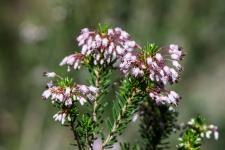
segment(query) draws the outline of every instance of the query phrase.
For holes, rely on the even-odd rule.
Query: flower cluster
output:
[[[149,94],[149,96],[153,99],[158,103],[164,104],[168,103],[169,104],[176,104],[180,97],[176,92],[166,90],[165,87],[168,84],[172,84],[177,82],[179,78],[179,75],[182,70],[182,68],[179,62],[178,61],[182,60],[184,56],[183,52],[182,52],[180,47],[177,45],[173,45],[173,44],[167,47],[156,49],[156,53],[152,53],[144,57],[143,58],[143,53],[130,53],[130,52],[123,56],[120,66],[120,70],[126,75],[131,75],[135,77],[140,77],[144,76],[148,78],[153,82],[155,83],[155,87],[150,89]],[[164,51],[165,55],[162,55],[159,50]]]
[[[65,112],[67,111],[62,112],[64,111],[60,111],[54,115],[53,118],[56,122],[57,121],[61,122],[61,124],[64,124],[66,120],[70,121],[71,119],[69,114],[67,113]]]
[[[127,54],[123,56],[122,60],[119,66],[121,71],[127,76],[127,75],[131,74],[135,76],[136,78],[139,75],[143,75],[143,70],[138,67],[135,66],[137,62],[137,56],[129,52],[128,54],[127,52]]]
[[[60,104],[61,108],[62,106],[62,111],[58,112],[53,118],[57,121],[62,121],[60,122],[64,123],[65,118],[68,117],[67,113],[69,112],[68,111],[77,100],[82,106],[86,101],[92,102],[94,101],[98,92],[98,88],[97,88],[93,86],[89,86],[77,84],[74,83],[69,85],[54,85],[52,81],[50,81],[47,85],[47,89],[44,91],[42,95],[43,99],[48,99],[50,98],[53,104]],[[56,73],[52,72],[44,74],[48,77],[52,77],[56,76]],[[63,82],[62,78],[61,81]]]
[[[143,53],[135,52],[134,49],[138,48],[144,50],[134,41],[133,41],[128,33],[120,28],[116,28],[112,29],[108,29],[104,32],[92,31],[87,28],[81,29],[81,34],[77,37],[78,45],[82,49],[80,53],[73,54],[68,56],[63,59],[60,65],[68,65],[68,72],[72,68],[76,69],[80,68],[81,64],[85,62],[85,58],[89,60],[88,62],[94,65],[99,65],[103,67],[112,65],[118,60],[120,69],[126,76],[131,75],[137,77],[147,76],[151,81],[155,83],[155,87],[149,90],[149,96],[159,104],[175,104],[175,106],[181,97],[175,92],[166,90],[165,87],[168,84],[172,84],[177,82],[180,76],[180,72],[183,71],[179,61],[183,59],[184,55],[181,48],[177,45],[172,44],[166,47],[160,48],[154,53],[149,53],[143,57]]]
[[[202,131],[200,136],[203,138],[206,137],[208,139],[210,139],[212,134],[214,135],[214,139],[217,140],[219,139],[219,136],[218,127],[212,124],[208,125],[204,124],[205,125],[199,125],[199,124],[196,119],[194,119],[192,118],[188,123],[188,125],[194,128],[199,129],[201,126],[201,129]]]
[[[81,65],[82,64],[84,59],[84,55],[79,53],[75,53],[77,54],[72,54],[68,56],[67,56],[61,61],[60,66],[67,65],[68,65],[68,71],[72,70],[70,69],[72,68],[76,69],[80,69]]]
[[[68,71],[73,65],[74,69],[80,69],[80,64],[82,63],[84,58],[91,57],[94,65],[98,65],[105,66],[112,64],[129,52],[132,52],[135,48],[139,47],[138,46],[135,41],[133,41],[128,33],[120,28],[116,28],[112,29],[108,29],[107,32],[103,33],[95,31],[90,31],[89,29],[85,28],[81,30],[81,34],[77,37],[78,45],[79,46],[81,46],[81,53],[73,54],[64,58],[60,64],[61,65],[65,65],[66,63],[69,67]]]
[[[73,100],[78,100],[82,106],[88,100],[93,101],[98,90],[96,87],[83,85],[76,84],[70,87],[66,87],[66,88],[58,86],[53,86],[53,85],[49,87],[44,91],[42,95],[44,99],[52,98],[51,99],[53,103],[55,102],[62,103],[66,106],[71,106]],[[50,84],[49,82],[48,84]]]
[[[150,97],[155,100],[157,104],[172,104],[177,105],[177,103],[180,98],[180,96],[174,91],[160,91],[152,90],[149,94]]]

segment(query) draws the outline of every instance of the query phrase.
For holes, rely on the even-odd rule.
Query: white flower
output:
[[[116,46],[116,50],[119,55],[120,53],[120,55],[124,53],[125,50],[119,46]]]
[[[100,65],[104,64],[104,59],[101,59],[100,61]]]
[[[204,134],[204,133],[201,133],[200,135],[203,139],[205,135]]]
[[[65,95],[70,95],[71,90],[70,87],[67,87],[65,91]]]
[[[159,71],[159,72],[162,77],[166,76],[165,75],[164,71],[162,70]]]
[[[210,139],[212,132],[213,131],[210,130],[206,131],[205,136],[206,134],[206,138]]]
[[[55,72],[46,72],[45,71],[44,76],[51,78],[53,78],[57,75],[56,74]]]
[[[98,92],[98,88],[97,88],[93,86],[89,86],[89,90],[94,93],[97,93]]]
[[[96,55],[96,60],[99,61],[101,57],[101,55],[99,54]]]
[[[74,69],[80,69],[79,63],[76,61],[74,64]]]
[[[115,30],[118,34],[119,33],[123,30],[119,27],[116,27]]]
[[[143,71],[141,70],[137,67],[136,67],[132,69],[132,74],[136,77],[139,75],[143,75]]]
[[[177,51],[179,47],[178,45],[172,44],[168,46],[170,47],[169,48],[173,51]]]
[[[67,114],[63,113],[61,119],[62,117],[61,124],[62,124],[66,123],[65,122],[66,115]]]
[[[96,34],[95,38],[96,42],[100,42],[101,44],[102,41],[101,36],[98,34]]]
[[[61,66],[66,64],[68,57],[64,57],[64,58],[60,63],[59,65]]]
[[[80,31],[83,33],[89,32],[89,29],[88,28],[84,28]]]
[[[108,50],[108,53],[111,54],[112,54],[113,50],[115,47],[114,43],[110,43]]]
[[[165,86],[168,82],[168,77],[167,76],[163,76],[161,79],[162,82]]]
[[[156,70],[159,68],[158,64],[154,61],[152,64],[153,69],[157,69]]]
[[[91,46],[92,50],[93,49],[97,48],[97,45],[95,41],[92,41]],[[90,52],[90,51],[89,50],[89,52]]]
[[[81,105],[85,105],[83,104],[87,101],[86,100],[84,97],[80,96],[78,96],[77,99],[80,103]]]
[[[85,94],[89,92],[89,90],[87,86],[83,85],[79,85],[79,89],[81,93]]]
[[[95,96],[91,94],[87,94],[86,96],[90,101],[94,101],[94,100],[96,97]]]
[[[159,76],[157,75],[155,75],[155,79],[158,83],[159,81]]]
[[[48,89],[43,92],[42,97],[45,97],[43,98],[48,99],[51,95],[52,94],[50,90]]]
[[[173,66],[174,66],[179,70],[182,68],[180,64],[179,65],[178,61],[172,61]]]
[[[218,140],[219,138],[219,132],[218,131],[214,131],[214,136],[215,140]]]
[[[138,120],[139,114],[137,113],[135,113],[132,119],[133,122],[136,122],[137,118]]]
[[[135,41],[128,41],[124,44],[128,47],[135,47],[136,43]]]
[[[153,59],[150,57],[147,58],[147,63],[148,65],[152,65]]]
[[[122,38],[127,39],[129,36],[129,34],[125,31],[121,31],[121,34]]]
[[[67,59],[67,62],[65,62],[69,65],[73,65],[76,60],[75,57],[74,58],[71,54]]]
[[[163,70],[164,70],[167,75],[170,75],[171,74],[170,69],[168,66],[164,66]]]
[[[154,93],[150,92],[149,95],[153,100],[155,96]]]
[[[62,94],[55,94],[55,99],[61,101],[59,102],[63,102],[64,98],[64,95]]]
[[[80,53],[75,53],[77,54],[73,54],[66,57],[61,61],[60,66],[67,64],[68,66],[68,71],[70,71],[70,68],[73,66],[74,69],[80,69],[80,65],[83,61],[84,55]]]
[[[163,59],[162,55],[160,53],[156,53],[155,57],[158,61],[162,61]]]
[[[170,93],[173,97],[177,99],[181,97],[174,91],[170,91]]]
[[[153,82],[155,79],[155,78],[154,74],[150,74],[149,77]]]
[[[86,53],[88,49],[87,45],[83,45],[81,52],[82,54],[86,54]]]
[[[188,123],[189,125],[193,125],[195,122],[196,121],[192,118]]]
[[[175,82],[177,79],[179,75],[178,74],[173,68],[170,68],[170,70],[172,77],[173,82]]]
[[[169,111],[175,112],[175,110],[171,105],[169,108]]]
[[[171,58],[175,60],[180,60],[180,56],[179,56],[176,54],[171,54]]]
[[[53,119],[56,121],[62,122],[60,123],[63,124],[65,123],[67,114],[65,113],[64,113],[59,112],[53,116]]]
[[[65,100],[65,106],[71,106],[72,104],[72,98],[68,98],[70,99]]]
[[[114,33],[113,29],[108,29],[108,35],[114,35]]]
[[[103,39],[102,40],[102,45],[106,47],[108,44],[108,40],[109,39],[105,38]]]
[[[168,94],[169,102],[169,103],[176,104],[177,100],[176,102],[177,99],[171,94]]]

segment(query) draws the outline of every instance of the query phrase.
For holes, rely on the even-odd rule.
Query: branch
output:
[[[111,130],[109,134],[105,140],[102,145],[102,149],[106,147],[109,142],[114,138],[114,135],[118,130],[121,126],[124,121],[124,118],[127,112],[132,104],[132,101],[136,93],[137,92],[132,92],[132,95],[128,98],[126,103],[122,108],[119,114],[114,122],[114,123]]]
[[[81,146],[79,137],[74,127],[74,121],[72,121],[70,122],[71,130],[72,130],[74,135],[74,139],[77,141],[78,149],[81,150],[82,150],[82,146]]]
[[[96,122],[97,122],[97,118],[96,109],[98,105],[97,101],[98,101],[100,93],[98,92],[96,96],[96,98],[93,105],[93,112],[92,117],[93,115],[93,121]],[[97,71],[95,72],[96,78],[95,83],[95,87],[100,88],[100,74],[99,71]],[[102,89],[98,89],[100,90]]]

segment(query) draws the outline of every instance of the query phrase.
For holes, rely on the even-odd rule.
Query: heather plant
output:
[[[167,149],[171,146],[168,141],[170,134],[177,132],[181,132],[180,136],[178,139],[177,149],[182,150],[198,150],[203,142],[205,138],[210,138],[211,134],[218,140],[218,131],[216,126],[212,125],[207,125],[202,117],[198,117],[190,120],[187,124],[177,124],[178,113],[176,108],[181,98],[177,92],[169,89],[171,84],[175,84],[179,81],[181,73],[183,69],[180,63],[183,59],[185,55],[182,47],[175,44],[160,47],[155,44],[149,43],[144,46],[139,45],[127,32],[118,27],[112,28],[106,25],[99,25],[97,30],[91,30],[87,28],[82,29],[80,34],[76,39],[81,50],[65,57],[60,63],[60,66],[67,66],[67,71],[78,70],[82,67],[87,69],[90,75],[89,81],[88,85],[77,83],[71,78],[62,76],[54,72],[45,72],[43,75],[52,79],[47,83],[47,87],[42,96],[44,100],[49,99],[58,112],[53,116],[54,120],[59,122],[64,126],[70,128],[74,136],[74,146],[80,150],[98,150],[109,149],[134,150],[150,150]],[[117,138],[122,135],[130,122],[138,123],[140,127],[137,134],[139,137],[135,143],[127,141],[124,138],[122,142]],[[112,81],[113,71],[120,75],[119,81]],[[119,83],[115,93],[112,93],[112,86],[115,82]],[[110,94],[116,94],[110,99],[106,96]],[[107,105],[112,102],[111,110]],[[114,146],[119,143],[120,148]]]

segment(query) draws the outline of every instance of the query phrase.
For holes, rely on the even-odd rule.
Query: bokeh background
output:
[[[138,43],[145,44],[147,41],[156,43],[160,45],[166,45],[172,43],[176,43],[183,46],[187,55],[184,64],[185,68],[182,79],[178,85],[174,87],[183,97],[177,109],[180,111],[179,122],[186,122],[191,117],[201,114],[207,118],[208,123],[213,123],[219,126],[220,133],[220,137],[219,141],[209,140],[203,146],[203,150],[214,150],[225,149],[225,136],[224,132],[225,128],[225,0],[115,0],[24,0],[1,0],[0,3],[0,150],[51,150],[74,149],[70,144],[72,136],[69,130],[64,128],[53,121],[52,116],[56,111],[49,103],[45,102],[41,99],[41,94],[45,86],[46,79],[42,77],[42,72],[47,71],[56,71],[62,74],[66,74],[66,68],[57,66],[63,57],[77,50],[75,39],[81,28],[86,27],[95,28],[99,22],[107,23],[113,26],[119,26],[128,31]],[[81,71],[69,73],[75,78],[77,82],[85,82],[87,78],[87,72]],[[130,130],[134,130],[132,124],[125,134],[130,139],[136,139],[136,133],[131,134]],[[177,141],[172,140],[174,144]]]

